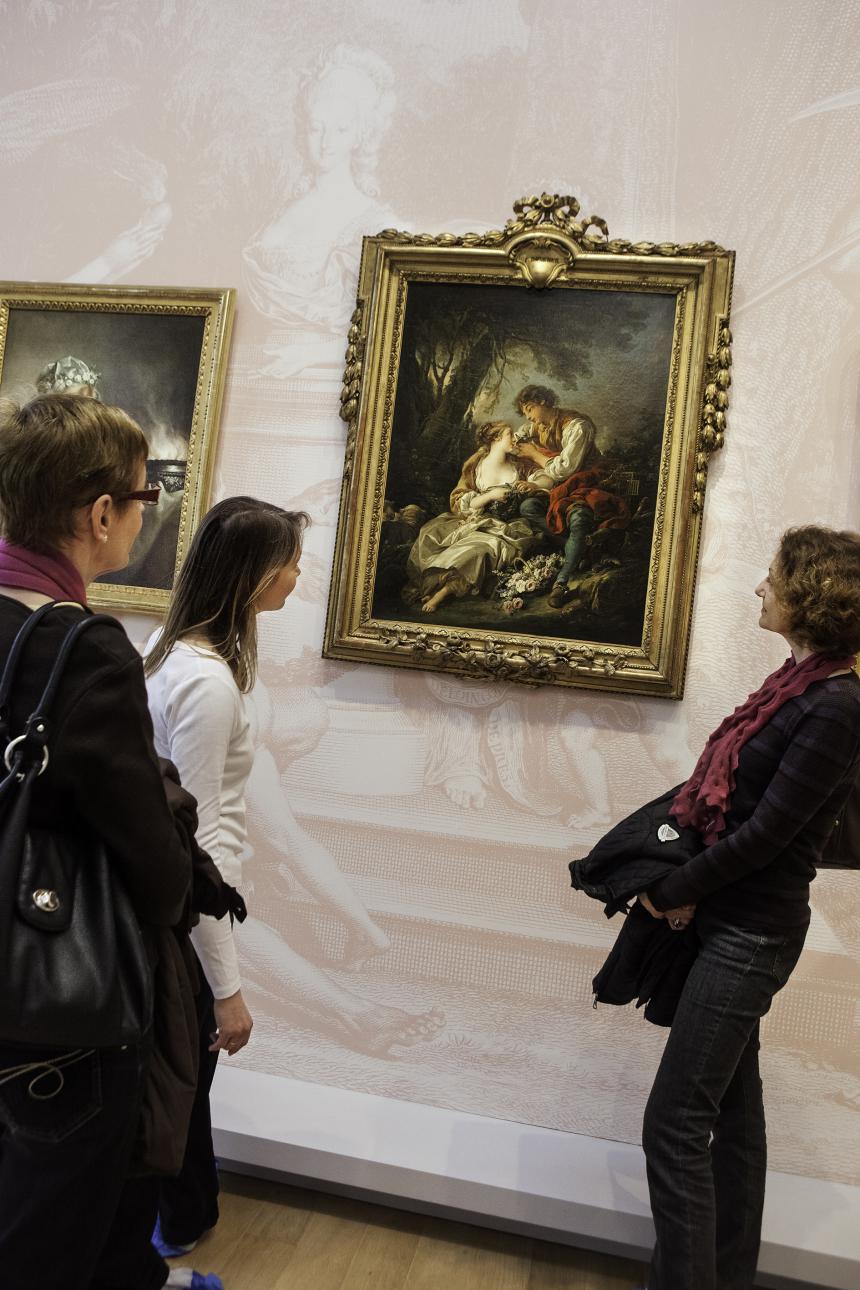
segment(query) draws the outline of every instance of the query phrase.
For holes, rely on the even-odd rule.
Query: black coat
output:
[[[697,954],[698,942],[693,926],[679,933],[672,930],[664,919],[654,919],[635,898],[703,848],[698,831],[682,827],[669,818],[669,810],[679,789],[675,788],[631,813],[604,836],[586,857],[569,863],[572,887],[604,903],[607,918],[622,910],[627,914],[607,961],[592,981],[596,1001],[620,1005],[636,1000],[638,1006],[645,1005],[645,1018],[657,1025],[670,1025],[687,975]]]
[[[104,623],[85,633],[72,652],[53,709],[49,763],[33,788],[33,823],[55,830],[94,832],[104,840],[112,864],[121,877],[139,921],[154,975],[155,1008],[134,1170],[170,1173],[181,1167],[186,1129],[196,1088],[198,1041],[195,996],[199,986],[195,959],[188,936],[197,909],[218,916],[238,907],[213,863],[195,844],[196,802],[179,785],[174,767],[160,762],[155,751],[141,658],[119,625]],[[36,629],[27,646],[10,701],[10,730],[18,732],[34,709],[65,633],[82,618],[80,606],[55,609]],[[11,597],[0,595],[0,671],[4,665],[14,638],[32,611]]]

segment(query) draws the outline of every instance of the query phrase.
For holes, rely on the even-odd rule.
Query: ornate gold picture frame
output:
[[[462,235],[418,235],[390,230],[364,239],[356,308],[349,333],[342,414],[350,427],[323,655],[333,658],[676,698],[682,697],[709,455],[723,445],[731,362],[729,320],[734,254],[711,242],[654,244],[610,237],[603,218],[581,219],[574,197],[543,194],[518,201],[504,230]]]
[[[89,604],[105,609],[162,612],[167,607],[175,575],[195,529],[208,505],[235,296],[234,290],[104,286],[0,282],[0,394],[21,403],[41,392],[68,391],[87,394],[123,408],[142,426],[150,442],[147,482],[162,485],[158,506],[146,509],[142,531],[127,569],[90,584]]]

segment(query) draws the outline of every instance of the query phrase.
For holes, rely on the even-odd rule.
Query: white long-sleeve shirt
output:
[[[207,648],[180,640],[156,672],[146,680],[157,752],[175,763],[184,786],[198,801],[197,841],[212,858],[227,882],[238,887],[241,882],[241,856],[246,840],[245,788],[253,763],[253,745],[244,700],[225,661]],[[231,921],[202,916],[191,937],[214,997],[224,999],[242,988]]]
[[[594,424],[589,417],[577,414],[563,424],[561,439],[561,448],[557,455],[531,474],[545,474],[555,483],[560,483],[581,469],[595,442],[596,432]]]

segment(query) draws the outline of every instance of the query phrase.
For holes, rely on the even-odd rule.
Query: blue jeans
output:
[[[751,1290],[758,1260],[767,1163],[764,1109],[758,1060],[760,1019],[768,1012],[774,995],[785,985],[800,955],[807,928],[790,929],[778,934],[735,927],[708,913],[705,905],[695,918],[701,949],[687,979],[645,1112],[643,1138],[656,1239],[648,1290]]]
[[[564,560],[555,580],[556,585],[566,586],[569,579],[573,575],[583,556],[587,539],[595,529],[595,520],[593,512],[589,506],[579,505],[571,510],[567,520],[567,532],[564,543]],[[520,514],[530,522],[532,526],[548,534],[546,519],[549,499],[545,496],[532,496],[526,498],[521,505]]]

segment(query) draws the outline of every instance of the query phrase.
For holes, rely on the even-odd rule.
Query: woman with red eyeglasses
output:
[[[158,1290],[162,1285],[221,1286],[219,1281],[181,1268],[171,1272],[149,1243],[151,1223],[137,1189],[152,1184],[127,1180],[148,1167],[177,1168],[185,1145],[181,1112],[170,1125],[176,1143],[140,1132],[148,1121],[147,1078],[153,1068],[151,1035],[134,1044],[98,1048],[34,1045],[6,1020],[0,1030],[0,1283],[16,1290],[74,1290],[121,1285],[129,1290]],[[122,411],[81,395],[50,394],[0,412],[0,672],[4,668],[13,642],[33,611],[56,601],[29,637],[11,693],[8,728],[13,735],[34,710],[65,634],[86,615],[87,584],[103,574],[125,568],[147,504],[157,504],[159,491],[146,487],[147,440],[138,425]],[[76,641],[52,711],[48,762],[34,786],[29,819],[39,828],[103,840],[114,872],[125,887],[156,977],[164,980],[169,949],[176,990],[193,989],[171,947],[181,944],[191,884],[194,801],[175,784],[166,785],[154,747],[141,659],[117,622],[99,621]],[[154,1032],[174,1025],[156,988]],[[0,888],[10,900],[9,874],[0,873]],[[102,964],[105,975],[118,971],[117,963]],[[189,1070],[196,1059],[189,1044]]]

